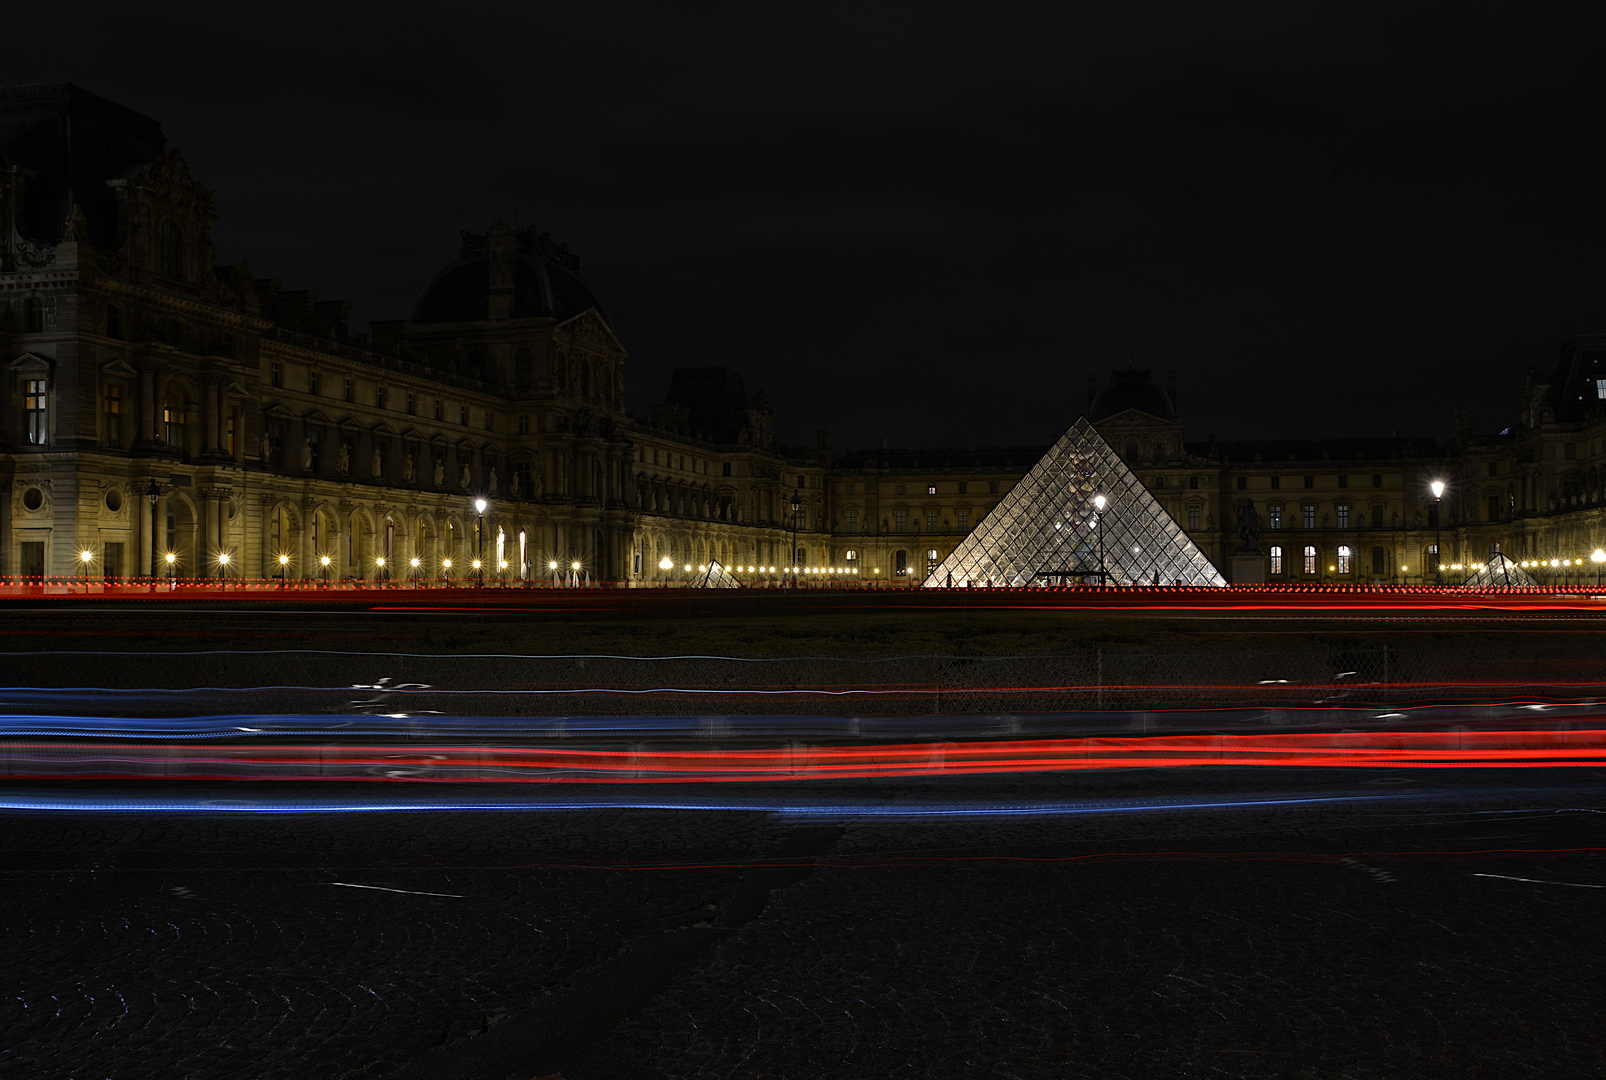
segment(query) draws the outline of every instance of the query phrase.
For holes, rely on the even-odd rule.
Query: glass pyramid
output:
[[[694,583],[692,587],[701,588],[720,588],[733,589],[741,587],[738,581],[718,561],[709,562],[706,574]]]
[[[926,587],[1095,583],[1118,585],[1226,585],[1226,580],[1083,416],[1070,429],[922,584]],[[1106,507],[1099,513],[1094,501],[1097,494],[1106,497]]]
[[[1475,572],[1466,579],[1462,587],[1474,590],[1511,586],[1516,587],[1537,587],[1538,583],[1523,569],[1516,563],[1508,559],[1501,553],[1493,554],[1483,568]]]

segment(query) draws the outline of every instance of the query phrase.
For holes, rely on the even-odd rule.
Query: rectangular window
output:
[[[929,484],[928,487],[928,495],[933,496],[937,494],[937,489],[935,484]]]
[[[1490,495],[1487,500],[1488,504],[1488,521],[1496,521],[1500,520],[1501,501],[1499,495]]]
[[[270,464],[278,464],[280,451],[282,447],[285,430],[285,425],[280,421],[272,421],[268,427],[268,443]]]
[[[1188,526],[1188,530],[1197,531],[1200,526],[1200,507],[1196,505],[1191,505],[1187,508]]]
[[[999,481],[994,480],[989,482],[989,493],[996,494],[999,492]]]
[[[344,382],[343,395],[346,402],[354,402],[354,385],[352,377],[345,377]]]
[[[1350,505],[1341,503],[1336,505],[1337,520],[1338,528],[1343,529],[1349,528],[1350,524]]]
[[[1337,477],[1339,488],[1347,488],[1348,475],[1342,474]]]
[[[958,494],[964,495],[968,493],[968,482],[960,481],[958,484]]]
[[[442,422],[444,414],[444,407],[441,399],[436,399],[434,409],[434,419]]]
[[[271,385],[276,388],[283,387],[282,366],[280,362],[276,360],[271,363]]]
[[[956,509],[956,520],[957,526],[960,532],[968,532],[970,527],[969,518],[970,512],[967,508]]]
[[[900,495],[904,495],[906,492],[906,487],[904,483],[899,482],[895,484],[895,494]]]
[[[1380,504],[1373,504],[1371,508],[1371,519],[1370,524],[1375,528],[1382,528],[1386,523],[1386,510],[1384,505]]]
[[[1282,506],[1278,505],[1268,505],[1268,521],[1270,530],[1280,530],[1282,527]]]
[[[1306,475],[1303,479],[1304,483],[1303,484],[1304,488],[1309,489],[1314,489],[1314,476]]]
[[[1340,545],[1337,550],[1336,570],[1338,574],[1348,574],[1351,570],[1352,553],[1350,547],[1344,545]]]
[[[1197,490],[1199,487],[1199,476],[1189,476],[1188,486],[1190,490]],[[1245,478],[1239,477],[1239,486],[1241,490],[1245,486],[1244,482]]]
[[[406,396],[406,411],[408,415],[415,415],[415,392],[408,390]]]
[[[1380,546],[1374,546],[1372,549],[1372,574],[1380,576],[1385,573],[1386,554],[1384,548]]]
[[[309,393],[315,395],[319,393],[320,387],[320,373],[315,369],[311,369],[308,374],[308,389]]]
[[[1306,575],[1314,575],[1317,571],[1317,552],[1314,546],[1308,545],[1303,548],[1303,570]]]
[[[1488,465],[1488,476],[1493,477],[1498,477],[1499,467],[1497,462],[1490,462]]]
[[[485,430],[490,431],[494,430],[494,414],[488,409],[484,415],[484,426]]]
[[[846,509],[845,514],[846,530],[850,533],[858,531],[858,513],[857,509]]]
[[[1372,479],[1372,486],[1375,488],[1380,488],[1383,486],[1382,481],[1382,474],[1373,474]]]
[[[1280,489],[1280,476],[1272,476],[1270,479],[1270,485],[1271,489],[1276,490]]]
[[[926,519],[927,531],[933,533],[938,530],[938,521],[939,511],[934,509],[928,509],[926,512]]]
[[[895,531],[900,533],[907,531],[908,523],[908,509],[898,509],[894,511],[895,521]]]
[[[469,425],[469,411],[466,405],[460,407],[460,425],[466,427]]]
[[[119,385],[107,385],[105,393],[105,444],[111,448],[120,448],[122,389]]]
[[[27,422],[28,441],[35,445],[42,445],[46,442],[47,424],[46,419],[47,397],[46,380],[27,380],[25,386],[25,406]]]
[[[1437,544],[1430,544],[1428,547],[1428,568],[1429,572],[1437,572],[1439,568],[1439,550]]]
[[[722,468],[721,475],[724,477],[728,477],[732,476],[732,463],[727,461],[722,463]],[[851,492],[851,484],[849,486]]]
[[[1316,506],[1307,504],[1302,509],[1303,527],[1306,529],[1311,529],[1315,527]]]
[[[1283,547],[1275,545],[1269,548],[1270,568],[1271,575],[1281,575],[1283,572]]]
[[[386,388],[382,385],[376,386],[376,407],[380,409],[385,408],[386,398]]]
[[[517,424],[517,432],[520,434],[530,434],[530,418],[529,414],[519,414]]]
[[[225,450],[232,457],[238,457],[238,435],[240,424],[240,413],[238,407],[230,410],[226,418]]]
[[[1598,399],[1606,399],[1606,379],[1598,378],[1595,381]]]

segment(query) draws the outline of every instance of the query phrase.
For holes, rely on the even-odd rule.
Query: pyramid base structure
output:
[[[1082,584],[1226,586],[1224,577],[1085,418],[1080,418],[923,583],[924,588]]]
[[[700,588],[736,589],[741,587],[739,583],[724,566],[716,562],[709,562],[707,572],[699,579],[693,583],[693,587]]]
[[[1473,591],[1482,591],[1509,587],[1524,588],[1537,588],[1539,583],[1521,567],[1500,553],[1493,554],[1487,563],[1464,581],[1461,588]]]

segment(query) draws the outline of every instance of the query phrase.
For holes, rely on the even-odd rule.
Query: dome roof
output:
[[[583,280],[583,262],[568,253],[565,245],[553,245],[548,237],[529,230],[509,231],[514,241],[511,319],[548,318],[561,322],[594,308],[611,325],[607,313]],[[487,234],[465,233],[459,259],[435,275],[414,304],[411,321],[416,325],[488,320],[491,277],[491,257]]]
[[[1176,420],[1176,412],[1173,404],[1166,392],[1152,382],[1150,370],[1129,369],[1112,372],[1112,382],[1098,393],[1089,410],[1088,419],[1095,422],[1129,409],[1143,412],[1165,420]]]

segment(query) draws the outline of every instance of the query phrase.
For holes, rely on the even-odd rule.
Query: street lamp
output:
[[[151,590],[154,590],[158,572],[157,563],[156,538],[158,534],[158,527],[156,517],[156,510],[160,495],[160,491],[153,477],[145,493],[151,509],[150,574],[152,578]]]
[[[797,560],[797,535],[802,504],[800,490],[795,489],[790,505],[792,510],[792,549],[791,553],[794,564]],[[793,584],[796,585],[796,570],[794,565],[793,574]]]
[[[219,566],[219,576],[221,580],[221,587],[226,589],[227,577],[227,569],[230,562],[230,554],[226,550],[218,554],[217,559]]]
[[[483,587],[483,579],[482,562],[484,554],[484,539],[483,516],[488,503],[482,498],[476,500],[474,504],[477,512],[477,529],[478,541],[477,545],[479,558],[475,559],[473,563],[474,570],[479,571],[478,578],[478,587]]]
[[[411,558],[410,563],[411,570],[410,577],[410,581],[416,586],[419,571],[421,564],[420,558],[415,556]]]
[[[1597,588],[1600,588],[1602,564],[1606,564],[1606,551],[1598,547],[1590,557],[1596,568],[1596,579]]]
[[[451,558],[447,557],[442,560],[441,564],[442,570],[449,572],[442,576],[444,580],[449,581],[450,579],[449,571],[451,570],[453,564]]]
[[[376,566],[379,572],[379,579],[382,581],[386,579],[387,573],[387,561],[384,556],[376,556]]]
[[[1431,482],[1430,487],[1435,499],[1434,521],[1435,525],[1435,584],[1439,586],[1443,585],[1442,566],[1442,515],[1440,511],[1442,504],[1442,495],[1446,486],[1444,482],[1436,479]]]
[[[326,587],[328,580],[328,569],[331,563],[331,557],[327,554],[320,556],[321,577]]]
[[[279,554],[278,559],[280,568],[281,580],[281,589],[287,586],[287,567],[289,562],[289,558],[288,554]]]
[[[1097,534],[1098,545],[1099,567],[1098,575],[1100,584],[1104,585],[1106,581],[1104,546],[1102,523],[1102,514],[1107,504],[1107,498],[1102,494],[1098,494],[1092,499],[1095,509],[1095,530]]]
[[[175,586],[176,562],[176,553],[170,551],[165,554],[165,562],[167,566],[170,586],[170,592]]]
[[[86,549],[80,552],[80,558],[84,576],[84,583],[87,591],[89,583],[89,577],[90,565],[94,557],[93,552]]]

